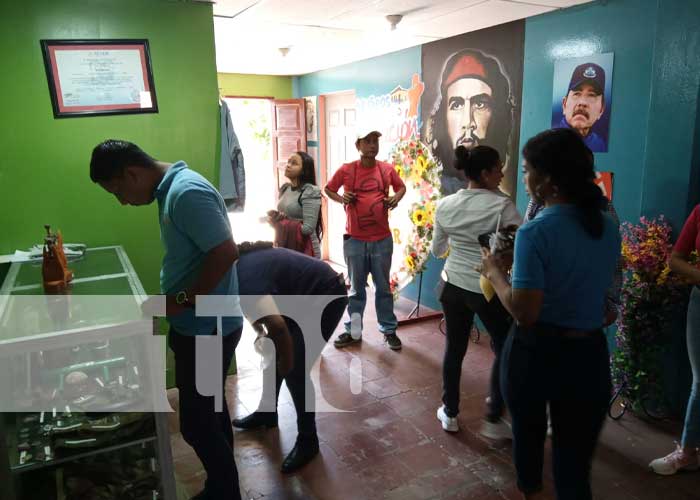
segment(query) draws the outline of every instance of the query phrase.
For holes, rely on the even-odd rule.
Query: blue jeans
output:
[[[693,376],[692,387],[688,403],[683,434],[681,442],[681,446],[695,448],[700,446],[700,289],[695,285],[692,290],[688,307],[687,318],[687,348]]]
[[[367,276],[371,273],[376,288],[375,297],[375,305],[380,332],[384,334],[394,334],[398,324],[393,309],[393,296],[391,292],[389,280],[393,249],[393,240],[390,236],[382,240],[367,242],[352,238],[346,235],[343,243],[344,256],[351,283],[351,289],[349,295],[348,314],[351,319],[358,314],[361,322],[366,304],[366,296]],[[346,321],[344,330],[349,333],[351,329],[351,321]]]

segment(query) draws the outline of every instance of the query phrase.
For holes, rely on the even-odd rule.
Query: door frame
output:
[[[346,89],[341,91],[329,92],[318,95],[318,107],[317,111],[318,115],[319,139],[319,185],[322,191],[322,213],[325,226],[323,238],[321,244],[322,259],[345,267],[345,262],[330,261],[329,236],[329,231],[327,230],[329,218],[329,203],[336,203],[329,199],[325,194],[324,189],[329,180],[328,175],[329,168],[328,161],[328,146],[327,137],[326,116],[327,98],[347,94],[351,94],[356,98],[358,92],[354,89]]]

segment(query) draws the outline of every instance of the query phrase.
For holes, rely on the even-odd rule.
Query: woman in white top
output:
[[[445,431],[458,432],[459,392],[462,362],[467,351],[469,336],[475,314],[478,314],[491,336],[495,357],[492,369],[487,411],[481,432],[485,436],[495,439],[510,438],[510,429],[501,419],[504,409],[504,404],[500,389],[499,369],[500,353],[512,321],[510,316],[496,296],[487,301],[481,290],[478,268],[481,264],[481,248],[478,239],[480,235],[495,232],[498,226],[521,225],[522,219],[511,199],[497,188],[503,177],[501,160],[497,151],[489,146],[477,146],[471,149],[460,146],[455,150],[456,159],[455,168],[463,171],[468,179],[468,187],[440,200],[436,210],[432,251],[436,257],[441,258],[450,250],[443,271],[443,278],[446,282],[440,298],[446,323],[446,346],[443,364],[443,404],[436,413]]]

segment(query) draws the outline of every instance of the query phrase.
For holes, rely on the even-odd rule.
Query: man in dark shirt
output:
[[[325,306],[321,315],[320,328],[324,346],[339,323],[347,306],[347,290],[342,275],[337,273],[326,263],[301,253],[282,248],[272,248],[270,243],[260,242],[255,244],[245,243],[239,245],[239,258],[237,269],[243,314],[253,321],[254,328],[260,333],[263,324],[270,337],[286,338],[281,330],[288,330],[293,344],[293,367],[285,377],[277,376],[276,385],[275,404],[284,379],[291,394],[297,415],[298,436],[294,447],[282,464],[282,472],[293,472],[311,461],[319,452],[313,404],[315,397],[314,388],[309,376],[309,370],[315,360],[306,360],[306,351],[314,351],[305,345],[305,339],[299,324],[284,314],[285,296],[309,296],[308,301],[304,300],[301,310],[292,311],[297,318],[306,319],[319,312],[316,308]],[[256,411],[246,417],[232,421],[235,428],[246,429],[277,426],[277,412]],[[263,313],[265,306],[246,299],[246,296],[265,296],[278,305],[276,314]],[[318,300],[313,296],[339,296],[325,305],[324,300]],[[306,332],[306,345],[317,340],[312,338],[313,332]],[[263,387],[263,401],[265,401],[267,387]],[[262,314],[262,319],[254,320]]]

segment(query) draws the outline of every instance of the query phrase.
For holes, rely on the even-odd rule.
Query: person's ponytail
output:
[[[471,151],[464,146],[460,144],[455,150],[455,163],[454,168],[466,172],[470,159],[471,155]]]
[[[474,181],[480,181],[482,172],[486,170],[490,170],[496,166],[500,165],[500,156],[497,150],[489,146],[481,145],[468,149],[465,146],[461,145],[454,150],[455,158],[455,169],[463,171],[468,178]]]
[[[607,206],[607,201],[599,187],[591,181],[587,183],[578,190],[572,201],[578,209],[583,227],[588,234],[595,239],[601,238],[604,228],[603,212]]]

